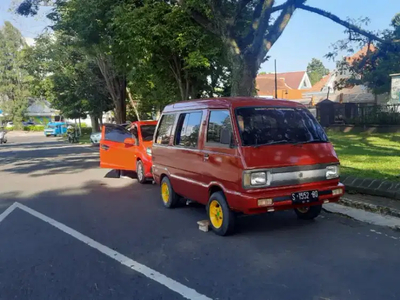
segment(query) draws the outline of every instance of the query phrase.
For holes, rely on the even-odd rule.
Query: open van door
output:
[[[134,146],[135,142],[133,138],[131,133],[122,126],[113,124],[104,124],[102,130],[102,136],[100,142],[100,167],[104,168],[122,170],[135,170],[136,164],[134,153]]]

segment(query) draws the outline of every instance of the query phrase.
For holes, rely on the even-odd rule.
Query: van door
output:
[[[205,203],[207,192],[207,188],[202,181],[202,162],[203,156],[200,145],[199,140],[204,115],[203,111],[192,111],[181,113],[178,118],[173,143],[176,154],[171,159],[173,160],[171,172],[172,182],[173,187],[176,192],[184,197],[201,203]]]
[[[211,183],[224,189],[225,193],[232,191],[237,191],[241,184],[241,163],[234,134],[232,123],[232,119],[230,111],[226,109],[220,109],[216,110],[210,110],[208,114],[207,125],[204,135],[204,144],[201,170],[203,171],[204,182],[208,185]],[[229,198],[228,193],[225,197]]]

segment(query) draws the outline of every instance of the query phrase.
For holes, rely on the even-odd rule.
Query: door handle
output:
[[[207,153],[205,154],[204,155],[204,161],[208,160],[209,158],[209,154]]]
[[[109,146],[105,145],[101,145],[101,147],[102,149],[107,151],[109,148]]]

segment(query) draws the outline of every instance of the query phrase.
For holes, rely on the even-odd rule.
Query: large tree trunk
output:
[[[236,54],[232,54],[231,60],[232,70],[232,81],[231,96],[235,97],[240,96],[252,96],[256,95],[255,80],[259,67],[257,64],[256,60],[249,57],[245,57],[241,55]]]
[[[126,122],[126,77],[118,75],[115,70],[110,58],[102,54],[97,54],[96,61],[104,78],[106,83],[107,89],[113,101],[115,108],[115,121],[120,124]]]
[[[127,87],[126,86],[126,91],[131,105],[135,112],[135,114],[137,118],[138,121],[141,121],[140,116],[138,109],[137,104],[134,100],[129,88]]]
[[[100,127],[99,120],[98,116],[92,115],[90,115],[92,126],[92,133],[100,132]]]
[[[118,96],[116,100],[115,101],[115,119],[117,124],[121,124],[126,122],[126,82],[125,78],[119,78],[118,83],[118,85],[119,89],[117,94]]]

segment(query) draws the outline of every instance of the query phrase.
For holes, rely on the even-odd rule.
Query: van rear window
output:
[[[156,144],[168,145],[170,140],[171,135],[173,126],[174,124],[176,115],[174,114],[171,114],[167,115],[163,115],[160,122],[155,139]]]
[[[243,107],[236,109],[236,117],[243,146],[253,146],[273,144],[319,143],[328,142],[327,136],[321,126],[307,109],[271,107]]]

